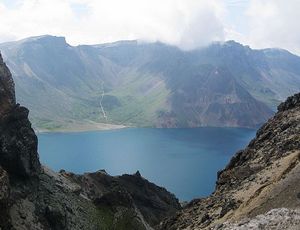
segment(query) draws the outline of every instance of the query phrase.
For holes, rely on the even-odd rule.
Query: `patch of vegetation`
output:
[[[101,206],[97,208],[97,212],[93,218],[97,224],[98,228],[102,230],[116,230],[114,229],[123,230],[145,230],[144,226],[138,221],[134,211],[125,208],[125,209],[120,207],[117,209],[120,209],[116,215],[116,211],[112,209],[112,207],[105,206]]]
[[[59,129],[63,127],[64,126],[56,121],[45,119],[40,119],[32,118],[32,123],[34,128],[37,127],[40,129],[44,129],[46,130],[53,131]]]

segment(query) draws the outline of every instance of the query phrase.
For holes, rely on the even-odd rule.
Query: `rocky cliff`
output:
[[[15,105],[16,101],[15,97],[14,84],[10,71],[4,63],[2,57],[1,53],[0,56],[0,105],[1,103],[0,113],[1,115],[5,113],[9,110]]]
[[[299,229],[300,225],[299,220],[299,211],[292,211],[300,208],[300,166],[299,162],[300,156],[300,93],[288,98],[284,103],[278,105],[278,111],[275,116],[271,119],[259,129],[255,137],[244,150],[238,152],[231,160],[225,169],[219,172],[215,191],[210,197],[192,200],[185,208],[172,217],[161,223],[161,229],[208,229],[212,228],[219,229],[249,229],[252,225],[253,229],[277,229],[276,225],[280,219],[288,225],[283,229]],[[277,208],[285,208],[283,211]],[[234,224],[237,220],[240,223]],[[259,228],[254,227],[260,224]]]
[[[28,110],[15,102],[14,85],[11,74],[0,56],[0,101],[1,105],[0,112],[0,230],[31,230],[52,229],[56,230],[69,229],[151,229],[159,223],[163,217],[173,214],[181,208],[175,196],[164,189],[144,179],[138,172],[133,175],[125,175],[114,178],[103,171],[81,175],[77,175],[64,171],[56,173],[40,164],[37,149],[37,138],[28,119]]]

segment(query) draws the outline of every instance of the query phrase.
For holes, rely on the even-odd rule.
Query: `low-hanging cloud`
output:
[[[159,41],[178,46],[183,49],[191,49],[207,45],[213,41],[222,41],[230,39],[234,39],[242,43],[250,45],[254,48],[278,47],[287,49],[300,55],[300,24],[298,23],[300,4],[300,0],[250,0],[153,0],[61,0],[5,0],[0,2],[0,42],[15,40],[31,36],[46,34],[65,36],[71,45],[84,44],[93,44],[130,39],[137,39],[149,41]]]
[[[275,47],[287,49],[300,55],[300,25],[299,20],[300,0],[291,0],[287,1],[281,0],[252,0],[247,12],[248,16],[249,24],[249,34],[247,42],[253,46],[258,48]]]
[[[48,34],[67,36],[68,41],[72,44],[87,44],[107,42],[126,39],[140,39],[150,41],[155,41],[157,40],[178,46],[184,49],[192,49],[201,46],[206,45],[212,41],[221,40],[225,39],[224,28],[222,23],[223,5],[217,0],[144,0],[111,0],[109,1],[103,0],[24,0],[10,7],[0,3],[0,41],[16,39],[35,35]]]

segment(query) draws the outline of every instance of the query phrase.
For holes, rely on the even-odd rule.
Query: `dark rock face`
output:
[[[17,105],[13,108],[3,116],[0,122],[0,165],[7,170],[10,176],[27,177],[33,176],[38,174],[40,170],[40,164],[37,151],[37,138],[34,132],[28,119],[28,115],[29,111],[25,108]]]
[[[175,213],[176,211],[180,209],[180,205],[178,199],[174,195],[169,193],[165,188],[159,187],[143,178],[138,171],[135,175],[130,175],[126,174],[119,177],[120,183],[129,193],[134,201],[134,202],[141,212],[147,221],[149,223],[153,226],[159,224],[159,221],[165,217]]]
[[[1,106],[0,111],[0,115],[2,115],[15,105],[16,101],[15,98],[14,83],[11,74],[9,70],[3,61],[1,54],[0,52],[0,104]]]
[[[0,165],[8,172],[10,176],[27,177],[39,174],[40,166],[37,150],[37,138],[28,119],[29,110],[16,104],[13,79],[9,70],[3,61],[0,54],[0,102],[1,106],[0,113]]]
[[[294,109],[292,108],[299,107],[300,105],[300,93],[296,94],[294,96],[288,97],[286,101],[282,103],[278,106],[278,111],[284,111],[290,109]]]
[[[92,230],[96,229],[119,230],[126,230],[130,229],[143,230],[149,230],[160,222],[163,217],[173,214],[180,208],[177,199],[171,194],[164,189],[159,187],[136,175],[128,175],[113,177],[101,171],[79,175],[63,171],[56,173],[43,166],[38,178],[38,183],[22,183],[23,187],[15,186],[12,187],[12,192],[10,197],[13,202],[10,212],[11,224],[16,229],[25,229],[21,226],[26,225],[32,227],[29,229],[79,230],[83,229]],[[132,182],[127,184],[127,180]],[[125,176],[126,178],[120,179]]]
[[[9,229],[10,229],[11,225],[10,224],[9,211],[8,206],[9,208],[9,199],[10,191],[9,180],[7,172],[0,167],[0,224],[0,228],[2,227],[4,230]]]
[[[300,207],[300,202],[298,198],[298,194],[300,190],[300,123],[300,94],[295,94],[279,106],[278,111],[274,117],[272,118],[258,130],[256,136],[245,149],[236,153],[224,170],[219,172],[215,192],[210,196],[206,198],[193,201],[175,216],[164,221],[161,225],[161,229],[208,229],[226,221],[238,221],[244,218],[251,218],[257,215],[265,213],[273,209],[282,207],[294,209]],[[220,225],[218,229],[223,229]]]
[[[139,172],[133,175],[125,174],[121,176],[113,177],[102,171],[99,171],[95,173],[89,173],[82,175],[77,175],[70,173],[62,173],[65,177],[70,179],[79,184],[83,190],[82,193],[87,195],[99,208],[106,206],[118,213],[120,208],[130,210],[136,210],[136,215],[142,216],[145,221],[152,226],[156,226],[165,216],[169,216],[173,214],[181,208],[178,199],[172,194],[165,189],[150,182],[141,176]]]
[[[9,196],[9,180],[8,175],[6,171],[0,167],[0,202],[5,201]]]

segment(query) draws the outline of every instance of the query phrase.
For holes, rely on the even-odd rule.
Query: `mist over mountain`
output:
[[[68,126],[69,124],[99,122],[138,126],[169,127],[227,126],[248,127],[257,127],[269,118],[273,113],[275,107],[288,96],[300,90],[300,57],[292,54],[285,50],[275,49],[254,50],[233,41],[222,43],[214,43],[207,47],[190,51],[183,51],[176,47],[157,42],[153,43],[141,43],[137,41],[122,41],[108,44],[92,45],[70,46],[63,37],[45,36],[39,36],[18,41],[0,44],[0,50],[13,75],[16,87],[16,96],[18,101],[28,107],[31,111],[31,119],[35,127],[50,129]]]

